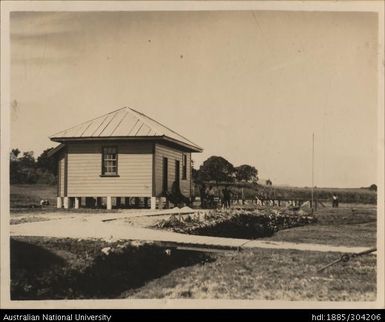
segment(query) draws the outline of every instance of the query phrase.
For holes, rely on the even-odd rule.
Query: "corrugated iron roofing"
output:
[[[66,130],[54,134],[49,138],[54,141],[62,141],[73,138],[78,139],[83,138],[87,139],[94,138],[119,138],[142,137],[165,137],[185,144],[199,151],[203,150],[199,146],[181,135],[142,113],[128,107],[125,107],[117,110],[80,124]]]

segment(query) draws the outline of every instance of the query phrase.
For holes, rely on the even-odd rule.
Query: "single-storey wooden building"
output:
[[[155,209],[158,200],[175,186],[187,198],[191,197],[191,152],[203,152],[201,148],[189,140],[149,117],[131,108],[125,107],[55,134],[50,137],[51,141],[62,143],[50,152],[50,156],[55,156],[58,162],[57,208],[79,207],[85,205],[95,204],[100,207],[103,202],[109,210],[114,206],[129,205],[134,200],[140,200],[150,204],[151,209]]]

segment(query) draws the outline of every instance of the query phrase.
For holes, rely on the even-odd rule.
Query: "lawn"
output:
[[[50,204],[49,208],[53,208],[56,204],[56,185],[38,184],[32,184],[34,185],[26,184],[19,184],[15,185],[10,185],[10,205],[11,209],[20,208],[29,208],[40,205],[40,200],[48,200]]]
[[[282,241],[286,241],[300,243],[313,243],[340,246],[361,246],[374,247],[376,244],[376,226],[372,223],[366,223],[366,224],[326,226],[327,225],[320,225],[316,224],[302,227],[297,227],[290,229],[279,231],[269,238],[263,238],[263,240]]]
[[[49,215],[53,213],[60,215],[60,214],[85,213],[106,213],[117,212],[120,210],[114,209],[110,210],[104,209],[91,209],[87,208],[73,209],[60,209],[56,208],[56,186],[44,184],[19,184],[10,186],[10,224],[17,224],[29,222],[43,221],[50,220]],[[49,206],[40,206],[40,200],[49,200]]]
[[[373,301],[376,297],[376,256],[372,254],[356,258],[346,263],[339,263],[321,272],[316,272],[319,268],[339,258],[340,254],[332,253],[304,252],[291,250],[273,250],[261,249],[254,252],[246,252],[236,253],[230,256],[215,255],[215,261],[190,267],[177,269],[162,278],[152,281],[139,289],[128,291],[124,296],[132,298],[211,298],[277,300],[349,301]],[[376,223],[377,213],[375,205],[349,204],[341,204],[340,208],[320,208],[315,215],[317,223],[279,231],[272,236],[262,240],[285,241],[303,243],[313,243],[343,246],[361,246],[374,247],[376,243]]]
[[[134,298],[249,299],[272,300],[363,301],[375,301],[376,287],[376,257],[372,255],[360,257],[345,263],[340,263],[322,272],[316,272],[320,267],[338,258],[341,254],[331,253],[260,249],[253,252],[247,251],[209,255],[201,253],[172,250],[170,255],[162,248],[150,245],[132,247],[129,243],[121,242],[109,243],[97,240],[82,240],[28,237],[11,238],[12,299],[41,299],[102,298]]]
[[[346,263],[339,263],[321,272],[316,272],[319,268],[339,258],[340,254],[332,253],[306,252],[283,250],[273,250],[261,249],[257,251],[237,253],[230,256],[215,256],[215,261],[201,265],[185,268],[180,268],[159,279],[152,281],[139,289],[129,291],[124,295],[131,298],[205,298],[248,299],[271,300],[355,301],[372,301],[376,299],[376,255],[369,255],[355,258]],[[315,215],[319,222],[314,224],[283,230],[264,240],[325,244],[329,245],[360,246],[374,247],[376,243],[376,207],[372,205],[350,204],[344,204],[339,208],[320,208]]]
[[[177,268],[201,263],[209,259],[205,254],[193,252],[176,252],[171,256],[167,255],[164,249],[151,245],[132,245],[128,242],[117,242],[111,243],[99,240],[86,240],[34,237],[12,237],[11,242],[11,296],[12,300],[77,299],[108,298],[119,298],[125,291],[143,286],[146,282],[167,274]]]
[[[349,204],[344,204],[338,208],[320,208],[315,215],[317,219],[317,223],[309,225],[279,231],[269,238],[264,238],[265,240],[280,241],[286,241],[302,243],[312,243],[343,246],[362,246],[375,247],[376,243],[376,227],[377,213],[375,205]]]
[[[236,253],[230,256],[216,255],[214,261],[189,267],[180,268],[135,290],[131,290],[122,294],[123,297],[134,298],[154,298],[227,299],[281,300],[330,301],[372,301],[376,299],[376,257],[371,255],[355,259],[347,263],[338,264],[318,274],[317,269],[339,257],[337,254],[327,253],[261,249],[255,252],[246,252]]]

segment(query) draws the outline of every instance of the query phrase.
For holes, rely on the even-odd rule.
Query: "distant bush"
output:
[[[377,195],[375,192],[364,189],[331,189],[322,188],[320,189],[314,189],[314,198],[322,201],[328,201],[332,199],[332,195],[335,194],[338,196],[340,202],[345,203],[352,203],[375,204],[377,201]],[[287,198],[304,199],[311,200],[311,188],[276,188],[276,195],[282,198]]]
[[[56,180],[57,180],[55,175],[47,170],[38,169],[36,170],[37,178],[36,183],[39,184],[47,184],[52,185],[56,184]]]
[[[48,158],[47,154],[51,149],[45,150],[36,160],[32,151],[25,152],[20,156],[20,149],[13,149],[10,154],[10,184],[56,184],[56,162],[53,158]]]
[[[274,186],[265,186],[253,183],[219,183],[218,185],[214,185],[217,191],[217,196],[221,197],[223,188],[227,185],[233,194],[233,199],[242,199],[242,192],[243,194],[243,198],[247,200],[255,199],[256,197],[260,198],[275,199],[290,199],[311,200],[311,188],[280,187]],[[345,203],[352,203],[375,204],[377,203],[377,194],[374,189],[364,188],[316,188],[314,191],[314,198],[323,201],[327,201],[331,200],[334,193],[338,196],[340,202]],[[194,195],[199,197],[199,185],[195,184],[194,187]]]

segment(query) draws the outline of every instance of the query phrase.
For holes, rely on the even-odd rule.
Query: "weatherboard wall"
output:
[[[64,197],[65,195],[65,153],[60,153],[59,157],[58,158],[58,191],[57,195],[61,197]]]
[[[163,166],[164,158],[168,158],[168,191],[171,192],[172,186],[175,180],[175,175],[176,161],[180,161],[180,189],[183,195],[190,198],[191,188],[191,153],[183,152],[174,148],[172,148],[162,144],[156,143],[155,146],[155,154],[154,158],[155,164],[155,196],[162,196],[163,182]],[[186,154],[187,158],[187,174],[186,179],[183,179],[183,154]]]
[[[68,143],[67,168],[67,195],[70,197],[92,197],[105,196],[122,197],[126,196],[135,197],[148,197],[152,195],[153,159],[153,144],[149,142],[99,142],[95,141],[91,142]],[[116,146],[118,149],[118,176],[105,177],[101,176],[102,168],[102,150],[103,146]]]

